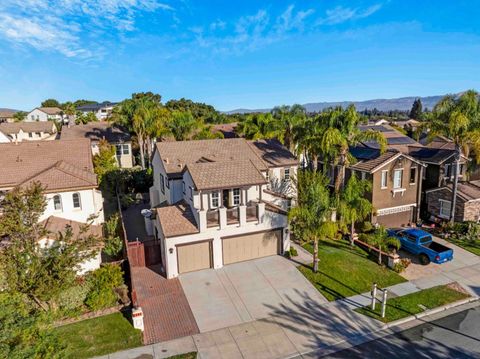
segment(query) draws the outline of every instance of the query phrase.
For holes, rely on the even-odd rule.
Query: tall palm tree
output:
[[[321,172],[299,171],[297,177],[296,182],[298,190],[298,197],[297,206],[292,208],[289,212],[289,217],[293,235],[303,241],[313,243],[313,271],[317,273],[319,260],[318,255],[318,245],[320,239],[328,237],[333,238],[337,231],[337,224],[331,220],[332,211],[331,204],[330,193],[327,187],[328,180]]]
[[[352,174],[340,196],[340,199],[338,209],[340,215],[343,223],[350,227],[350,239],[351,245],[354,245],[355,223],[365,219],[372,213],[373,209],[372,203],[364,196],[370,191],[372,187],[371,183],[365,180],[361,180],[357,179],[356,175]]]
[[[452,140],[455,146],[454,180],[453,185],[451,205],[450,220],[453,224],[455,217],[456,201],[460,168],[460,162],[462,151],[464,155],[474,157],[478,164],[480,161],[480,107],[479,94],[472,90],[468,90],[459,97],[452,95],[448,95],[441,99],[434,108],[431,115],[427,121],[427,126],[429,130],[429,138],[431,139],[439,135],[444,136]]]
[[[296,152],[297,143],[295,141],[295,134],[296,128],[306,117],[306,111],[304,107],[295,103],[294,105],[290,106],[282,105],[284,106],[278,106],[272,109],[271,113],[273,117],[276,121],[276,125],[278,134],[278,138],[292,153]]]
[[[281,128],[278,121],[276,121],[270,113],[255,113],[253,114],[249,114],[246,119],[238,124],[237,131],[241,134],[246,138],[251,140],[264,139],[280,138],[282,134]]]

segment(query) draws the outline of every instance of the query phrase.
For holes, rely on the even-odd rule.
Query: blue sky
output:
[[[283,104],[344,100],[359,100],[417,95],[434,95],[457,92],[470,88],[480,89],[480,5],[477,0],[466,1],[426,0],[378,0],[256,1],[182,0],[0,0],[0,106],[27,110],[38,105],[41,100],[52,97],[64,101],[82,98],[117,101],[130,96],[131,92],[152,91],[160,93],[165,100],[183,97],[211,104],[221,110],[240,108],[260,108]]]

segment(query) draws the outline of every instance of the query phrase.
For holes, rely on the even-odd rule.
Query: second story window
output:
[[[55,195],[53,198],[54,208],[55,210],[60,211],[62,210],[62,203],[60,195]]]
[[[160,187],[163,194],[165,194],[165,182],[164,177],[161,173],[160,176]]]
[[[388,170],[383,170],[381,174],[381,187],[382,189],[386,189],[388,186]]]
[[[219,206],[219,192],[212,192],[211,195],[211,208],[218,208]]]
[[[118,144],[114,147],[116,147],[116,154],[117,156],[121,156],[122,154],[122,145],[118,145]]]
[[[290,168],[285,168],[284,171],[284,180],[286,181],[290,180]]]
[[[396,169],[394,172],[393,187],[394,189],[398,189],[402,188],[402,181],[403,173],[403,169]]]
[[[127,144],[123,144],[122,147],[123,151],[122,154],[125,155],[129,155],[129,145]]]
[[[182,181],[182,189],[184,196],[186,193],[186,188],[185,183],[186,182]]]
[[[416,182],[417,173],[417,169],[416,167],[412,167],[410,170],[410,174],[409,183],[410,185],[414,185]]]
[[[238,188],[234,189],[233,190],[233,205],[239,205],[240,203],[240,189]]]
[[[76,209],[81,209],[81,204],[80,195],[79,193],[75,193],[72,195],[73,207]]]

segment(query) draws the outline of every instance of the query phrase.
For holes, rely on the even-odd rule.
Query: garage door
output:
[[[411,208],[410,210],[402,212],[383,215],[381,216],[377,216],[377,223],[387,228],[406,226],[409,224],[412,218],[412,213]]]
[[[223,260],[224,264],[229,264],[277,254],[280,252],[280,247],[282,236],[282,230],[276,230],[274,231],[270,231],[234,237],[224,238],[222,242],[223,248]]]
[[[179,273],[184,273],[204,269],[211,268],[211,241],[206,241],[185,245],[177,245],[177,253],[178,269]]]

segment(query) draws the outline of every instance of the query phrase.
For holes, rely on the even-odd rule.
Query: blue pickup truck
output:
[[[399,239],[401,243],[401,248],[406,251],[418,256],[421,264],[426,265],[431,262],[439,264],[447,262],[453,259],[453,250],[437,242],[433,241],[431,234],[422,230],[413,228],[403,229],[389,229],[388,234]]]

